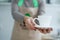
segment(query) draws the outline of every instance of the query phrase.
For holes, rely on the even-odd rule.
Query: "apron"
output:
[[[23,28],[20,24],[20,23],[16,21],[15,20],[14,25],[12,36],[11,40],[41,40],[41,35],[39,31],[38,30],[34,31],[34,30],[23,29]],[[35,16],[37,14],[38,8],[29,8],[31,7],[27,8],[23,6],[20,8],[19,6],[20,9],[19,10],[22,14],[23,12],[23,16],[25,13],[30,13],[31,17]],[[22,10],[21,11],[21,9],[22,9]],[[29,10],[29,11],[28,12],[28,10]]]
[[[38,30],[34,31],[34,30],[22,29],[23,28],[19,25],[21,24],[15,21],[14,27],[11,40],[41,40],[41,36],[39,31]]]
[[[30,7],[31,8],[27,8],[23,6],[21,8],[19,7],[20,8],[19,11],[20,12],[24,15],[27,13],[29,13],[31,16],[32,17],[36,15],[37,15],[38,8],[34,8]],[[20,9],[21,9],[21,10],[20,11]],[[29,11],[28,12],[28,10],[29,10]]]
[[[19,24],[21,23],[19,23],[16,21],[15,20],[14,27],[11,40],[41,40],[41,36],[39,31],[37,29],[37,31],[25,29],[22,29],[22,26]],[[29,8],[30,10],[33,14],[34,16],[37,11],[37,8]]]

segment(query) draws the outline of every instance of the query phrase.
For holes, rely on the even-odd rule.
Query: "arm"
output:
[[[39,3],[37,14],[34,16],[34,18],[39,16],[40,15],[41,15],[45,13],[44,8],[45,10],[44,5],[44,4],[42,0],[38,0],[38,4]],[[38,20],[34,21],[39,25],[40,25]]]
[[[39,0],[39,6],[38,11],[38,15],[41,15],[45,13],[44,9],[45,11],[45,8],[43,0]]]
[[[17,3],[18,1],[17,0],[13,0],[12,3],[12,14],[14,19],[19,22],[23,23],[24,17],[23,13],[20,13],[19,11],[19,7],[18,9]]]
[[[40,15],[44,14],[45,13],[44,8],[45,10],[44,6],[45,8],[44,3],[42,0],[38,0],[38,4],[39,4],[37,13],[34,17],[34,18],[39,16]]]

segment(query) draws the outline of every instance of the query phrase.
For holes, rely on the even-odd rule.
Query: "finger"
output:
[[[42,33],[43,33],[41,29],[37,29]]]
[[[43,29],[42,29],[45,35],[47,32],[45,28]]]
[[[48,29],[45,30],[47,31],[45,32],[50,33],[50,30]]]
[[[52,28],[47,28],[47,32],[49,32],[49,34],[52,30]]]
[[[51,28],[47,28],[51,31],[53,31],[53,29]]]
[[[52,30],[54,29],[50,28],[51,31],[54,31]]]
[[[33,18],[31,18],[31,22],[35,27],[35,23],[33,22]]]
[[[47,33],[45,28],[43,28],[42,31],[45,35]]]
[[[31,30],[29,26],[27,25],[29,24],[26,24],[26,28],[29,30]]]
[[[36,30],[35,26],[35,22],[34,24],[33,19],[31,19],[31,23]]]
[[[24,22],[27,22],[25,24],[27,28],[32,30],[33,29],[34,29],[30,19],[26,19],[28,20]]]
[[[33,20],[31,20],[32,25],[36,26],[35,25],[35,22],[34,24]]]
[[[31,23],[31,19],[28,23],[29,24],[31,29],[34,30],[35,29],[33,24]]]
[[[46,34],[46,30],[44,28],[40,28],[39,30],[41,33]]]
[[[51,31],[52,31],[52,28],[47,28]]]

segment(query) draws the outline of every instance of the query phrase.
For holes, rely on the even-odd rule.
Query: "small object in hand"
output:
[[[26,13],[25,16],[31,17],[29,13]]]

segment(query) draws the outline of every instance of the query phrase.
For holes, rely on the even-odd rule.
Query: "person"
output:
[[[44,4],[42,0],[12,0],[12,15],[15,20],[15,22],[14,22],[14,28],[13,28],[12,37],[11,40],[38,40],[38,38],[36,37],[36,34],[38,34],[38,32],[36,30],[38,30],[40,34],[40,32],[44,34],[50,33],[52,28],[48,28],[46,29],[44,28],[42,29],[42,28],[39,29],[35,27],[35,23],[33,21],[34,18],[38,17],[39,15],[43,15],[44,14]],[[26,14],[30,14],[30,16],[27,16]],[[37,22],[38,22],[38,21]],[[39,24],[39,23],[38,23]],[[40,40],[40,39],[39,40]]]

